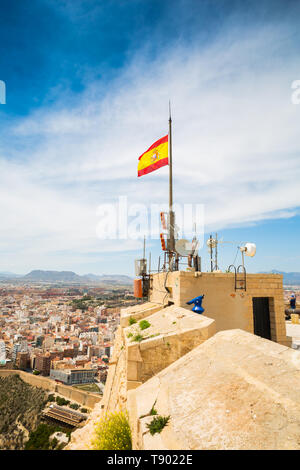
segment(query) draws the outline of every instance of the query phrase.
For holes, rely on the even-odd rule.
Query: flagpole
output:
[[[173,253],[175,248],[174,243],[175,243],[174,236],[174,232],[175,216],[173,210],[173,187],[172,164],[172,129],[171,106],[169,100],[169,134],[168,138],[169,144],[169,238],[168,242],[169,262],[169,271],[173,270],[172,269],[172,263]]]

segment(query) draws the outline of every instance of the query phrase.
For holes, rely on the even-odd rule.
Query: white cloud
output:
[[[176,202],[204,203],[207,227],[221,228],[276,217],[286,217],[294,214],[300,199],[300,186],[296,183],[300,178],[299,106],[291,104],[291,82],[298,78],[300,59],[292,50],[288,29],[282,25],[259,30],[235,31],[231,34],[225,31],[208,48],[179,46],[172,50],[165,50],[154,60],[144,59],[142,50],[103,94],[103,83],[90,83],[74,107],[65,108],[62,96],[55,108],[41,108],[28,117],[17,122],[9,129],[11,141],[26,142],[23,150],[15,150],[14,159],[9,161],[2,150],[0,182],[1,240],[0,249],[15,257],[46,257],[58,251],[87,253],[95,251],[113,251],[117,244],[100,242],[96,237],[97,207],[101,203],[114,201],[118,195],[128,194],[129,202],[155,202],[167,199],[167,167],[143,178],[136,178],[137,158],[151,143],[168,132],[168,99],[172,100],[173,120],[174,189]],[[123,249],[135,250],[135,243],[128,241]]]

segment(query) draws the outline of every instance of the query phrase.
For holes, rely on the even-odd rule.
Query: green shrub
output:
[[[141,320],[139,323],[140,329],[143,330],[148,328],[152,325],[146,320]]]
[[[156,433],[160,433],[164,427],[168,424],[170,417],[171,416],[165,416],[167,417],[161,416],[155,416],[151,422],[147,424],[147,426],[149,430],[151,435],[153,435]]]
[[[34,370],[33,373],[33,375],[40,375],[40,371],[36,370]]]
[[[129,338],[133,336],[133,333],[129,332],[127,336]]]
[[[133,325],[133,324],[137,323],[137,320],[132,317],[130,317],[129,320],[129,325]]]
[[[88,410],[85,408],[81,408],[80,412],[81,411],[83,413],[88,413]]]
[[[69,405],[70,403],[70,401],[65,399],[65,398],[58,396],[56,398],[56,403],[60,406]]]
[[[63,432],[67,434],[70,440],[71,431],[63,428],[57,425],[44,423],[40,423],[36,429],[30,433],[29,439],[25,444],[25,450],[49,450],[56,448],[58,449],[57,445],[58,443],[57,439],[55,438],[50,441],[49,439],[51,435],[55,432]]]
[[[131,433],[127,413],[121,412],[111,413],[103,417],[98,424],[95,429],[95,438],[92,443],[94,450],[131,450],[132,448]]]
[[[132,340],[133,341],[141,342],[144,338],[142,335],[138,334],[134,336]]]
[[[49,402],[54,402],[55,401],[55,397],[54,394],[49,394],[47,400]]]
[[[79,405],[75,403],[71,403],[70,402],[69,407],[73,409],[78,410],[79,406]]]

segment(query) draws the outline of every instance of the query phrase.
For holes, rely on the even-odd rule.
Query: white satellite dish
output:
[[[177,240],[175,244],[175,249],[177,253],[181,256],[186,257],[190,255],[194,251],[191,242],[185,239],[179,239],[181,240]]]
[[[255,256],[256,252],[256,245],[253,243],[246,243],[244,247],[240,247],[241,252],[242,252],[247,256],[251,257]]]
[[[211,248],[215,248],[217,246],[218,242],[219,241],[213,238],[209,238],[206,242],[206,244],[209,249]]]

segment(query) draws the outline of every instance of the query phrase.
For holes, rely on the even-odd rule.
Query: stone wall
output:
[[[22,380],[27,383],[31,385],[48,391],[55,392],[70,400],[75,401],[81,405],[89,408],[93,408],[97,402],[98,404],[102,399],[102,397],[95,394],[77,389],[75,387],[59,384],[52,380],[41,376],[28,373],[24,371],[16,370],[0,370],[0,376],[5,377],[12,375],[19,375]]]
[[[157,305],[145,303],[143,310],[142,306],[126,308],[121,310],[121,324],[118,329],[115,336],[113,352],[109,365],[109,369],[102,402],[96,405],[86,425],[72,433],[72,440],[65,450],[80,450],[88,448],[93,438],[93,427],[104,414],[120,410],[125,410],[127,406],[127,399],[128,391],[140,386],[145,381],[192,349],[205,341],[215,333],[214,320],[205,317],[185,309],[172,306],[164,309],[159,305],[159,311]],[[146,318],[151,325],[148,329],[140,331],[142,334],[149,337],[140,342],[132,341],[128,334],[132,331],[139,331],[139,321]],[[138,321],[135,325],[127,326],[130,316]]]
[[[134,390],[128,392],[128,406],[133,439],[133,448],[145,450],[228,450],[257,449],[261,450],[300,449],[300,353],[289,348],[241,330],[226,330],[218,333]],[[153,404],[159,416],[170,416],[169,421],[160,434],[151,435],[147,426],[154,417],[148,416]]]
[[[215,322],[213,320],[180,307],[171,306],[160,310],[146,318],[150,326],[142,331],[138,323],[124,329],[124,335],[126,356],[127,382],[127,389],[134,388],[144,382],[163,369],[215,334]],[[143,337],[142,341],[135,341],[135,334]]]
[[[122,309],[122,314],[120,320],[120,325],[123,327],[129,326],[129,322],[130,318],[133,318],[138,321],[162,309],[162,305],[157,303],[147,302],[146,303],[124,309]]]
[[[108,413],[120,409],[124,410],[126,406],[127,393],[126,384],[126,356],[124,344],[124,339],[122,327],[120,325],[115,336],[113,352],[109,365],[109,369],[105,386],[102,404],[103,413]]]
[[[152,286],[149,299],[152,303],[159,302],[172,302],[176,305],[190,309],[193,306],[187,306],[186,302],[200,295],[205,295],[203,302],[204,314],[216,321],[216,331],[238,328],[253,333],[253,316],[252,297],[268,297],[270,309],[271,339],[281,344],[290,345],[292,341],[286,337],[283,290],[283,276],[276,274],[247,274],[246,290],[235,290],[234,273],[199,273],[179,271],[170,273],[161,273],[153,275]],[[166,292],[165,287],[170,290],[170,294]]]
[[[239,429],[243,428],[244,435],[251,431],[251,406],[250,399],[253,389],[257,399],[254,405],[262,412],[259,401],[267,390],[269,402],[265,405],[271,409],[272,421],[281,423],[280,411],[272,401],[278,392],[273,392],[271,382],[266,385],[258,386],[267,370],[265,366],[272,363],[273,353],[278,358],[287,348],[278,345],[253,335],[253,297],[268,297],[272,340],[285,345],[290,345],[290,340],[286,338],[282,279],[282,275],[256,274],[247,274],[247,290],[235,290],[233,273],[210,273],[173,272],[156,274],[151,277],[149,302],[121,310],[121,321],[116,335],[102,402],[96,405],[85,427],[74,432],[67,449],[89,449],[94,426],[103,414],[127,408],[129,413],[135,449],[170,449],[223,448],[255,448],[255,432],[248,438],[238,438]],[[157,405],[159,413],[168,414],[175,420],[177,415],[176,433],[167,431],[150,438],[146,425],[152,418],[147,416],[140,421],[140,416],[148,413],[158,397],[158,391],[160,395]],[[228,401],[236,399],[239,409],[239,421],[233,436],[226,426],[227,411],[223,413]],[[191,311],[192,307],[185,303],[201,294],[205,295],[203,304],[205,315],[198,315]],[[221,345],[217,356],[213,356],[213,350],[209,346],[212,356],[206,355],[206,343],[213,344],[215,336]],[[246,380],[239,377],[240,361],[243,356],[250,367],[244,366]],[[261,366],[259,381],[249,376],[249,370],[255,375],[255,367]],[[214,389],[218,397],[216,403],[205,395],[206,385],[212,397]],[[145,318],[150,324],[149,328],[141,330],[138,323]],[[160,385],[162,377],[168,377],[163,391]],[[189,430],[191,415],[195,421],[192,433]],[[234,342],[232,360],[230,353],[230,337]],[[265,441],[276,448],[276,438]],[[223,428],[228,434],[227,441],[222,441]],[[141,341],[134,340],[135,334],[144,335]],[[290,420],[286,429],[292,433],[292,424]],[[244,403],[243,387],[247,388],[246,400]],[[267,430],[269,423],[266,415],[264,424]],[[259,351],[261,347],[266,351],[261,357]],[[206,374],[210,374],[210,382],[205,381]],[[129,326],[130,317],[137,321]],[[276,428],[276,424],[270,426],[271,433]],[[249,385],[254,381],[257,390]],[[218,382],[213,374],[218,371]],[[168,393],[173,396],[171,405]],[[292,359],[287,352],[287,361]],[[218,416],[219,406],[223,411]],[[226,359],[222,364],[222,353]],[[280,365],[280,370],[284,371],[284,366]],[[277,369],[272,369],[274,377]],[[168,380],[171,388],[167,389]],[[243,424],[243,416],[247,418]],[[201,405],[206,402],[206,408]],[[186,431],[181,432],[186,425]]]

